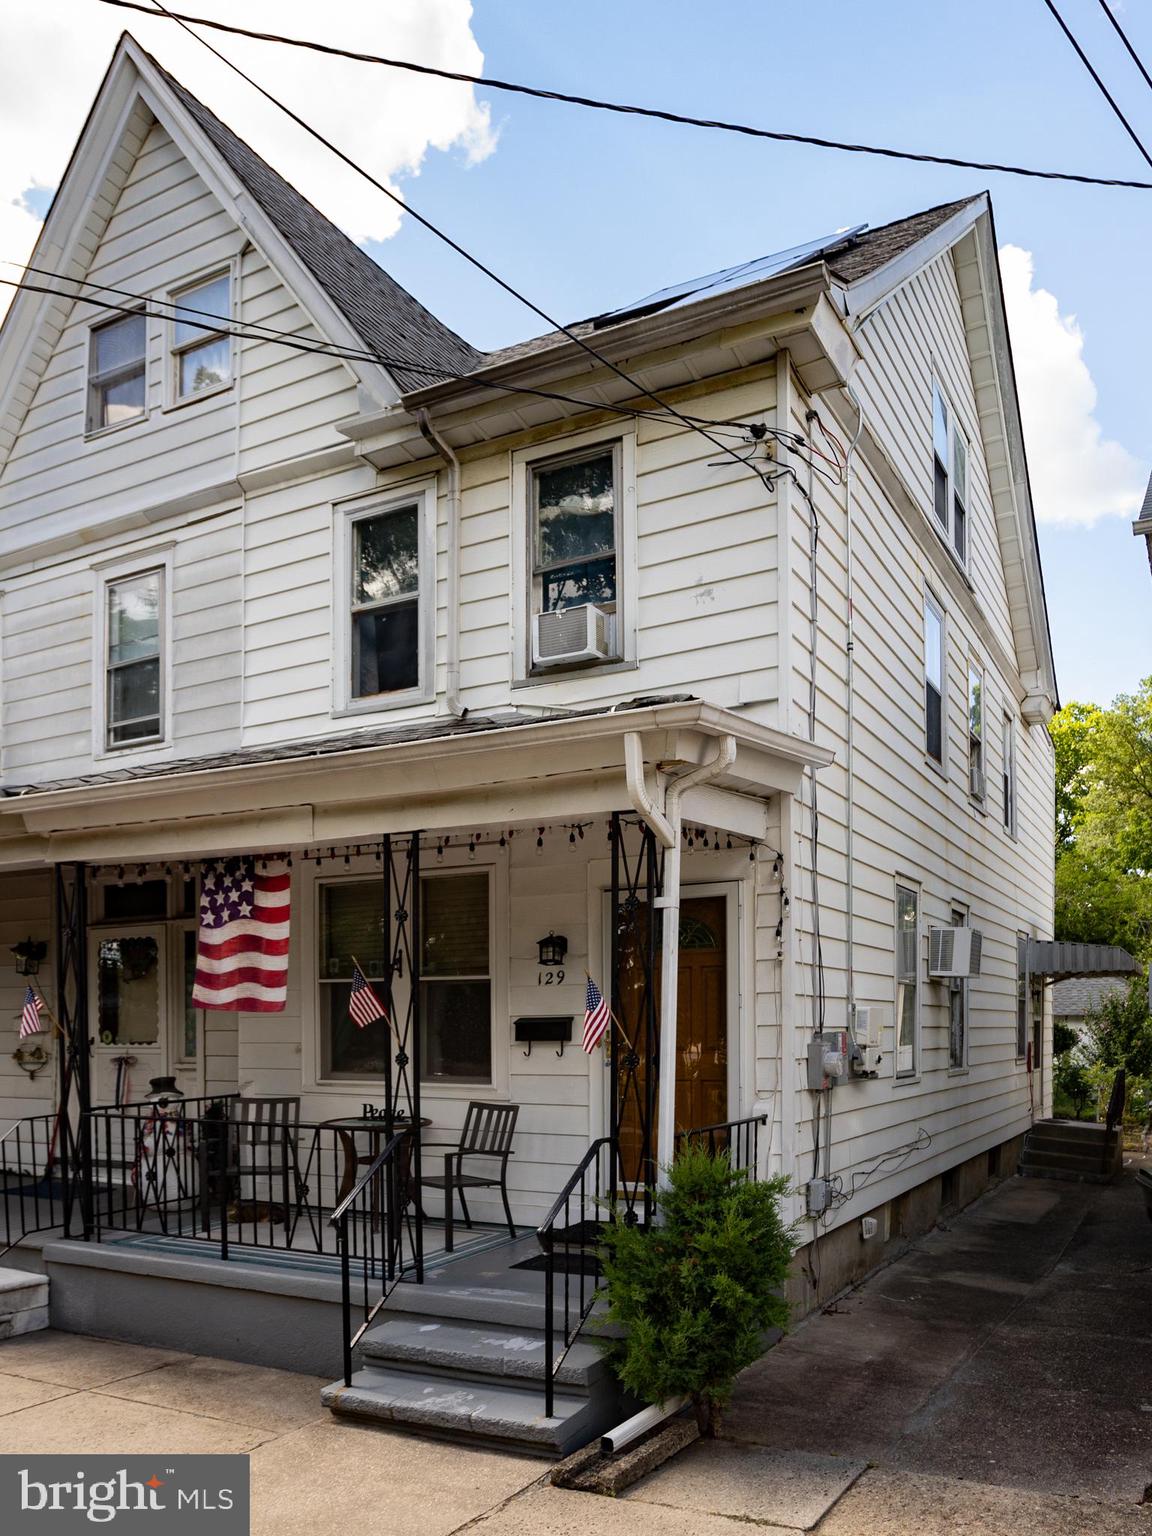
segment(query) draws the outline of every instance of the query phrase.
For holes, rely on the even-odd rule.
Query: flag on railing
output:
[[[358,964],[354,964],[349,1002],[349,1015],[359,1028],[365,1028],[368,1024],[388,1017],[386,1010],[361,970]]]
[[[33,1034],[41,1032],[40,1013],[44,1005],[43,1001],[29,983],[27,988],[22,1010],[19,1034],[19,1038],[25,1038]]]
[[[600,1043],[612,1018],[609,1006],[593,979],[588,975],[586,990],[586,1007],[584,1021],[582,1046],[586,1053],[591,1054]]]
[[[203,864],[193,1004],[206,1009],[260,1012],[282,1011],[286,1004],[286,982],[289,953],[290,873],[284,861],[255,859],[248,857]]]

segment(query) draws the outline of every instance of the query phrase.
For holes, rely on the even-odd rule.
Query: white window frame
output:
[[[94,392],[100,385],[135,371],[135,366],[107,370],[101,374],[97,373],[94,366],[97,333],[129,319],[134,318],[134,314],[120,315],[94,323],[88,329],[86,370],[85,437],[92,438],[127,429],[147,419],[149,407],[149,331],[147,318],[142,308],[139,313],[144,320],[144,348],[141,361],[143,385],[143,407],[137,414],[120,422],[100,423],[96,421],[94,410]]]
[[[972,466],[971,439],[959,421],[952,399],[936,377],[932,380],[932,474],[930,492],[931,522],[955,561],[967,572],[970,561],[971,538]],[[941,462],[938,450],[936,428],[936,412],[938,404],[944,407],[947,463],[940,466],[945,470],[946,518],[942,520],[937,513],[935,495],[936,465]],[[956,469],[958,441],[964,456],[965,474],[964,496],[958,498]],[[961,502],[963,513],[963,551],[957,548],[956,500]]]
[[[425,850],[421,877],[489,870],[489,951],[492,1025],[491,1082],[448,1083],[435,1079],[421,1079],[421,1091],[425,1112],[435,1114],[432,1104],[438,1101],[467,1101],[478,1096],[493,1102],[508,1101],[511,1096],[510,1074],[509,911],[509,863],[506,849],[483,848],[472,861],[463,847],[446,849],[442,859],[432,860]],[[321,885],[382,881],[381,866],[368,856],[354,857],[349,868],[299,864],[299,890],[294,882],[293,895],[299,909],[301,954],[305,957],[305,997],[312,999],[305,1007],[302,1091],[322,1093],[335,1099],[372,1100],[383,1087],[383,1076],[325,1077],[323,1073],[323,1050],[319,963]],[[407,976],[399,981],[401,988],[407,984]]]
[[[333,663],[332,693],[334,717],[376,714],[430,702],[435,696],[435,640],[437,572],[436,553],[437,489],[435,479],[425,479],[334,506],[333,513],[332,649]],[[418,506],[418,551],[419,573],[418,600],[418,682],[415,687],[361,698],[353,695],[351,626],[354,588],[355,524],[412,505]]]
[[[167,291],[166,304],[173,312],[165,323],[165,409],[181,409],[231,390],[235,387],[239,362],[238,339],[235,335],[238,286],[237,264],[233,259],[213,265],[198,275],[187,279]],[[219,330],[198,332],[195,338],[182,344],[176,343],[176,327],[178,318],[174,311],[199,289],[223,277],[228,279],[228,318],[226,327]],[[185,352],[216,339],[229,340],[230,373],[228,380],[182,395],[179,388],[180,358]],[[197,307],[193,301],[188,306],[191,311]],[[192,315],[194,319],[208,318]]]
[[[969,658],[967,671],[966,720],[968,747],[968,793],[972,803],[983,810],[987,801],[987,691],[985,670],[977,660]],[[979,730],[974,730],[973,717],[974,692],[979,687]]]
[[[137,758],[172,751],[173,563],[173,543],[93,566],[92,598],[94,618],[92,664],[92,759],[128,764]],[[109,587],[157,571],[161,575],[160,656],[160,717],[161,733],[158,737],[116,745],[109,743],[108,678],[107,660],[109,642],[108,609]]]
[[[924,588],[921,616],[923,734],[922,741],[925,760],[934,770],[947,776],[948,735],[947,702],[948,668],[947,663],[948,641],[947,614],[945,607],[929,587]],[[940,639],[940,756],[938,760],[932,753],[929,746],[927,688],[932,685],[929,675],[928,635],[927,616],[929,608],[939,621]]]
[[[893,1049],[894,1077],[897,1082],[913,1082],[919,1079],[921,1072],[921,1024],[923,981],[921,971],[921,945],[922,891],[919,881],[899,875],[895,878],[893,904],[894,964],[895,1002],[893,1016]],[[902,973],[900,947],[899,903],[901,891],[912,895],[915,905],[914,953],[915,959],[910,980],[915,989],[911,1051],[912,1057],[910,1065],[902,1067],[900,1061],[901,987],[909,984],[909,978]]]
[[[970,997],[969,982],[967,978],[950,978],[947,985],[948,999],[948,1067],[952,1074],[962,1074],[968,1070],[970,1059]],[[953,1058],[952,1007],[957,1004],[960,1010],[962,1031],[962,1059],[958,1061]],[[955,927],[968,927],[970,920],[969,908],[958,902],[952,902],[950,910],[950,924]]]
[[[1017,934],[1015,981],[1014,1042],[1015,1061],[1026,1062],[1031,1015],[1030,1008],[1030,974],[1025,963],[1025,947],[1032,936],[1026,931],[1020,930]]]
[[[513,686],[544,686],[582,676],[637,667],[637,524],[636,430],[617,425],[583,432],[511,453],[512,523],[512,563],[511,624],[514,665]],[[616,656],[598,665],[561,668],[533,669],[531,648],[532,620],[535,610],[534,575],[533,473],[553,462],[592,455],[597,450],[616,449]]]
[[[1013,839],[1017,838],[1018,816],[1017,738],[1015,716],[1009,711],[1005,710],[1002,715],[1001,749],[1002,753],[1001,797],[1001,821],[1006,834]]]

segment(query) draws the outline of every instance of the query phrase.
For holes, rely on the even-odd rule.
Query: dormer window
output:
[[[933,383],[933,508],[943,536],[950,545],[961,564],[967,564],[969,488],[969,442],[939,384]]]
[[[121,425],[143,416],[145,411],[146,357],[146,323],[144,314],[126,315],[93,328],[91,332],[89,367],[89,394],[87,430],[93,432]]]
[[[232,380],[231,286],[229,273],[224,273],[185,289],[173,297],[172,349],[174,376],[174,399],[182,401],[228,385]]]

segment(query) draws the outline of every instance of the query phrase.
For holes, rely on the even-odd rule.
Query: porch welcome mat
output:
[[[555,1270],[560,1273],[584,1275],[599,1279],[602,1274],[602,1268],[595,1255],[579,1252],[567,1252],[557,1251],[556,1256]],[[545,1271],[549,1265],[547,1255],[539,1254],[510,1266],[513,1270]]]

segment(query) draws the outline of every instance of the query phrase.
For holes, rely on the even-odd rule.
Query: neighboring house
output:
[[[520,1105],[508,1185],[515,1222],[535,1226],[596,1138],[614,1137],[625,1176],[642,1186],[654,1167],[661,948],[647,915],[679,898],[677,1128],[762,1118],[755,1159],[792,1180],[806,1240],[821,1239],[820,1297],[939,1205],[1012,1168],[1019,1140],[1050,1101],[1048,1021],[1026,942],[1051,935],[1055,679],[989,200],[982,194],[654,295],[575,327],[628,381],[560,332],[483,355],[442,325],[127,38],[100,92],[33,259],[51,293],[20,292],[0,336],[0,505],[3,650],[0,944],[47,940],[44,986],[74,1046],[73,1095],[89,1061],[94,1105],[140,1098],[147,1078],[171,1073],[189,1095],[295,1096],[309,1125],[398,1098],[451,1140],[471,1100]],[[200,861],[237,855],[291,856],[291,932],[283,1010],[203,1013],[191,1000]],[[391,997],[408,1049],[347,1023],[353,955]],[[27,1074],[0,1062],[0,1120],[52,1111],[58,1073]],[[614,1050],[580,1050],[586,969],[615,1001]],[[712,763],[711,778],[684,793],[679,868],[663,847],[678,778]],[[983,956],[947,967],[936,930],[978,929]],[[857,1057],[831,1090],[818,1088],[827,1048]],[[15,1017],[26,981],[6,970],[2,997]],[[567,952],[542,967],[538,941],[562,934]],[[500,1220],[496,1189],[476,1192],[476,1213]],[[682,422],[716,422],[717,447]]]
[[[1107,998],[1127,992],[1127,984],[1116,977],[1092,976],[1063,979],[1054,983],[1051,992],[1052,1022],[1064,1024],[1073,1029],[1082,1037],[1089,1016],[1097,1013]]]

